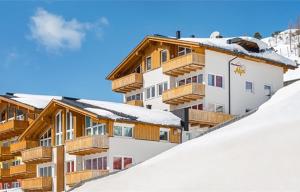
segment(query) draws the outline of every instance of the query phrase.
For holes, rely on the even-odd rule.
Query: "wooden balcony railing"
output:
[[[36,165],[32,164],[20,164],[22,165],[12,166],[10,168],[10,175],[18,179],[34,177],[36,173]]]
[[[16,120],[12,119],[5,122],[0,123],[0,140],[3,140],[20,135],[29,125],[29,122],[24,120]]]
[[[132,101],[127,101],[126,104],[137,106],[141,106],[142,108],[143,104],[143,101],[141,100],[130,100]]]
[[[23,190],[27,191],[52,191],[52,177],[38,177],[34,178],[24,179],[21,181],[22,188]]]
[[[40,147],[37,147],[25,150],[26,151],[22,151],[22,161],[25,163],[37,164],[51,161],[52,159],[52,147],[38,146]]]
[[[0,180],[4,180],[10,177],[10,169],[2,169],[4,168],[0,169]]]
[[[177,77],[177,76],[192,72],[203,68],[205,64],[205,56],[201,54],[195,53],[188,53],[190,54],[180,56],[172,59],[162,65],[162,67],[163,73],[168,75]]]
[[[3,161],[11,159],[14,157],[11,153],[10,151],[10,147],[3,146],[1,147],[0,148],[0,161]]]
[[[32,141],[22,140],[24,141],[19,141],[16,143],[11,144],[10,147],[10,152],[13,154],[20,154],[20,152],[25,150],[28,149],[36,147],[40,144],[39,143],[38,141]]]
[[[108,174],[110,172],[107,170],[83,170],[85,171],[81,171],[69,173],[66,174],[66,184],[70,186],[72,186],[83,181],[100,176],[103,176]]]
[[[128,75],[127,75],[123,77],[116,79],[112,81],[112,90],[116,92],[124,93],[141,88],[143,84],[143,78],[142,74],[138,73],[133,73]]]
[[[162,98],[163,102],[169,104],[176,105],[195,100],[203,98],[205,94],[205,88],[204,84],[194,83],[190,83],[192,84],[188,84],[176,87],[163,92]]]
[[[106,135],[94,135],[92,136],[85,136],[77,138],[76,138],[73,140],[66,141],[66,152],[73,155],[85,155],[102,152],[107,150],[109,146],[108,145],[108,136]]]
[[[214,126],[218,124],[222,123],[229,120],[233,118],[233,116],[228,114],[216,112],[202,111],[204,110],[189,109],[189,123],[194,124],[204,125],[209,126]]]

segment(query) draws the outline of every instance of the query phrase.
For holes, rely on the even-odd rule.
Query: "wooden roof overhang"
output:
[[[3,97],[5,96],[0,96],[0,104],[3,103],[7,104],[9,106],[13,105],[14,106],[18,109],[21,109],[26,110],[32,112],[37,112],[37,113],[41,112],[41,109],[36,108],[32,106],[25,104],[9,98]]]
[[[234,56],[238,56],[240,58],[253,61],[265,63],[284,68],[285,72],[288,69],[295,69],[298,67],[290,65],[287,65],[283,63],[269,59],[246,54],[241,52],[237,52],[226,49],[220,48],[221,47],[212,46],[195,42],[187,41],[168,37],[154,36],[146,36],[129,54],[128,56],[124,58],[120,64],[116,67],[113,70],[106,78],[108,80],[113,80],[119,78],[119,74],[122,72],[126,71],[128,68],[132,67],[135,63],[131,61],[137,60],[138,58],[137,56],[141,55],[143,49],[148,46],[150,42],[157,42],[163,44],[163,43],[168,44],[172,44],[184,46],[193,48],[194,47],[203,47],[209,50],[215,51]]]

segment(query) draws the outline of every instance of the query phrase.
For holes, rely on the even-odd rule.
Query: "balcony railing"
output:
[[[100,176],[106,175],[110,172],[107,170],[83,170],[85,171],[80,171],[69,173],[66,174],[66,184],[70,186],[72,186],[83,181]]]
[[[176,105],[181,104],[195,100],[203,98],[205,94],[205,88],[204,84],[195,83],[192,83],[180,86],[179,86],[163,92],[162,99],[164,103],[169,104]]]
[[[186,73],[190,73],[190,72],[198,70],[203,68],[205,64],[205,56],[201,54],[195,53],[189,53],[189,54],[177,57],[170,60],[169,61],[162,65],[163,73],[168,75],[177,77]]]
[[[25,150],[26,151],[22,151],[22,160],[24,163],[28,163],[37,164],[51,161],[52,159],[52,147],[38,146],[40,147],[37,147]]]
[[[9,178],[10,176],[10,169],[6,169],[2,168],[1,170],[0,168],[0,180],[4,180],[5,178]]]
[[[10,148],[10,152],[13,154],[20,154],[20,152],[25,150],[28,149],[36,147],[40,144],[39,143],[38,141],[32,141],[22,140],[24,141],[20,141],[16,143],[11,144]]]
[[[35,191],[52,191],[52,177],[37,177],[35,178],[31,178],[22,180],[21,185],[22,183],[22,189],[28,191],[26,190]]]
[[[1,147],[0,148],[0,161],[3,161],[8,160],[13,158],[13,156],[10,151],[10,147],[3,146]]]
[[[10,169],[10,175],[18,179],[23,178],[27,178],[34,177],[36,173],[36,165],[32,164],[20,164],[22,165],[11,166]]]
[[[126,104],[137,106],[141,106],[142,108],[143,104],[143,101],[141,100],[130,100],[132,101],[127,101]]]
[[[86,155],[95,153],[99,153],[107,150],[109,146],[108,145],[108,136],[106,135],[94,135],[90,136],[85,136],[77,138],[76,138],[73,140],[66,141],[66,152],[73,155]]]
[[[218,124],[222,123],[229,120],[233,118],[233,116],[228,114],[216,112],[202,111],[204,110],[189,109],[189,123],[193,124],[197,124],[210,126],[214,126]]]
[[[112,81],[112,90],[116,92],[124,93],[141,88],[143,85],[143,78],[142,74],[138,73],[133,73],[128,75],[127,75],[123,77],[116,79]]]
[[[17,120],[11,119],[5,122],[1,122],[0,125],[0,138],[1,140],[8,139],[12,137],[18,136],[19,135],[29,126],[29,122],[24,120]]]

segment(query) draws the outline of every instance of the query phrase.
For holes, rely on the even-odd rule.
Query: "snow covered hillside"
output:
[[[129,169],[125,171],[96,180],[90,181],[75,189],[75,191],[137,191],[135,192],[145,191],[215,191],[300,191],[300,155],[299,151],[300,145],[300,119],[299,115],[300,101],[300,81],[279,90],[271,99],[260,107],[257,112],[243,119],[225,127],[177,146],[151,159]]]
[[[296,29],[292,29],[290,30],[286,30],[281,32],[273,37],[269,37],[262,39],[263,41],[269,45],[269,47],[273,47],[277,52],[278,53],[300,64],[300,57],[299,52],[297,48],[297,46],[300,42],[300,31]],[[285,74],[284,79],[286,81],[300,78],[300,68],[299,68],[295,70],[290,70]]]

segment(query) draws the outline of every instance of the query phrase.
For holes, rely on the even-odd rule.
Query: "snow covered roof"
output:
[[[149,191],[171,191],[175,192],[188,191],[242,191],[246,192],[255,191],[300,191],[300,155],[299,151],[300,141],[299,137],[300,133],[300,120],[298,111],[300,107],[300,81],[278,90],[270,100],[261,106],[255,113],[240,120],[203,136],[178,145],[163,153],[131,168],[109,176],[87,182],[73,191],[98,191],[100,188],[102,192],[115,191],[125,191],[136,192],[141,191],[145,192]]]
[[[56,100],[64,103],[70,105],[80,108],[95,114],[101,117],[117,120],[128,120],[154,124],[173,126],[180,127],[181,125],[181,119],[176,116],[170,112],[160,110],[152,109],[151,110],[146,108],[120,103],[113,102],[92,100],[72,98],[71,97],[55,96],[38,95],[18,93],[11,93],[6,95],[11,99],[27,105],[29,105],[39,109],[44,109],[52,100]]]
[[[234,52],[235,53],[245,54],[246,55],[258,58],[266,59],[268,60],[277,62],[286,65],[290,66],[295,67],[297,66],[296,62],[277,53],[273,50],[269,48],[267,44],[255,38],[244,36],[240,37],[224,38],[180,38],[179,40],[194,42],[196,42],[200,44],[205,46],[209,46],[218,48]],[[243,47],[238,44],[234,43],[229,43],[228,39],[229,40],[235,39],[233,38],[238,38],[251,42],[256,43],[260,50],[261,51],[257,53],[248,51]]]

